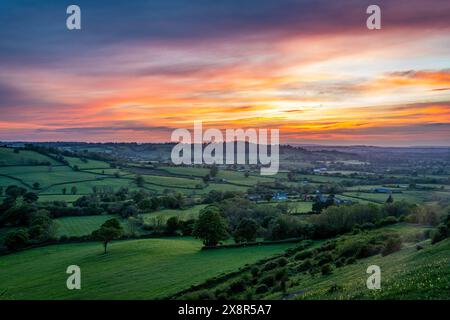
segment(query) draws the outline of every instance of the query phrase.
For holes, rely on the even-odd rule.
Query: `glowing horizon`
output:
[[[219,6],[203,0],[196,4],[181,0],[145,2],[139,1],[131,8],[112,0],[101,7],[88,1],[78,1],[83,13],[82,31],[66,31],[64,22],[64,5],[57,5],[55,1],[42,1],[42,8],[31,8],[8,0],[0,4],[0,20],[6,24],[0,31],[0,141],[168,142],[173,129],[191,128],[195,120],[201,120],[206,128],[280,128],[281,144],[307,144],[412,146],[417,145],[450,146],[450,2],[444,1],[380,2],[383,20],[382,30],[372,31],[365,29],[365,1],[347,1],[343,4],[330,4],[325,1],[246,1],[244,6],[237,1],[228,1]],[[18,12],[31,14],[27,25],[37,25],[32,31],[15,18]]]

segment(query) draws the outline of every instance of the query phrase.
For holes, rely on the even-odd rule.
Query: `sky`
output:
[[[0,5],[0,141],[168,142],[174,129],[192,128],[194,121],[203,121],[203,128],[233,128],[280,129],[281,143],[339,145],[430,146],[450,146],[450,0],[404,0],[386,1],[344,0],[340,1],[306,0],[156,0],[150,1],[80,0],[1,0]],[[76,3],[81,9],[81,30],[67,30],[66,25],[66,7]],[[372,3],[381,7],[381,30],[368,30],[366,9]]]

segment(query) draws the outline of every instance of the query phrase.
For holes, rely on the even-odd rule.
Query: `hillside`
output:
[[[280,264],[281,258],[269,260],[263,264],[257,263],[249,267],[247,272],[230,277],[224,277],[222,281],[212,286],[205,284],[197,290],[173,296],[177,299],[197,299],[203,297],[215,298],[219,297],[233,299],[336,299],[448,299],[448,293],[450,289],[450,239],[431,245],[429,240],[424,241],[423,237],[427,229],[419,226],[400,224],[357,235],[344,235],[336,239],[337,249],[326,248],[331,243],[315,242],[310,248],[316,248],[315,252],[311,258],[307,258],[306,253],[312,249],[290,249],[285,254],[285,262]],[[401,250],[385,256],[378,254],[365,258],[358,258],[354,261],[341,263],[337,258],[339,250],[354,248],[369,239],[379,239],[389,234],[397,234],[404,240]],[[370,265],[378,265],[381,269],[381,290],[367,290],[366,282],[369,275],[365,272]],[[329,274],[321,274],[320,262],[329,254],[332,268]],[[286,289],[281,288],[276,279],[284,279]],[[313,261],[311,267],[305,267],[305,260]],[[260,288],[264,283],[268,286],[268,290],[263,292]],[[415,247],[420,244],[425,249],[419,250]],[[313,267],[317,260],[319,267]],[[259,270],[256,277],[254,270]]]
[[[95,242],[48,246],[0,257],[0,292],[5,292],[3,299],[156,299],[165,297],[223,273],[234,271],[246,264],[280,253],[291,245],[285,244],[227,250],[200,250],[202,242],[189,238],[160,239],[119,241],[111,245],[108,254],[103,255],[101,244]],[[82,273],[82,290],[69,291],[66,287],[66,268],[73,264],[79,265]]]

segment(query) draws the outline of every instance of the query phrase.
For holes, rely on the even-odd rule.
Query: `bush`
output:
[[[311,250],[306,250],[308,251],[304,251],[300,252],[294,256],[294,260],[302,260],[312,257],[313,253],[313,251]]]
[[[288,261],[286,258],[282,257],[283,258],[279,258],[277,261],[278,266],[283,267],[287,265]]]
[[[376,226],[375,224],[368,222],[366,223],[364,223],[359,227],[363,230],[371,230],[375,228]]]
[[[205,290],[206,291],[201,291],[198,295],[198,299],[201,300],[214,300],[215,298],[214,294],[212,292]]]
[[[19,250],[23,248],[28,244],[29,240],[29,236],[28,232],[24,229],[20,229],[18,230],[12,231],[7,234],[4,240],[4,243],[8,250],[14,251]]]
[[[260,283],[264,284],[269,287],[272,287],[275,283],[275,279],[273,275],[270,275],[266,276],[260,280]]]
[[[324,265],[325,264],[333,261],[333,256],[329,253],[322,253],[316,257],[317,264],[320,266]]]
[[[400,250],[402,245],[402,241],[400,237],[398,236],[392,236],[387,239],[387,240],[384,247],[381,252],[382,256],[385,256],[398,251]]]
[[[279,270],[278,270],[275,275],[275,278],[278,282],[279,281],[286,278],[287,274],[287,270],[284,268]]]
[[[449,230],[446,224],[441,223],[433,233],[432,231],[432,239],[431,243],[434,244],[443,240],[448,237],[449,233]]]
[[[251,269],[251,273],[253,277],[255,277],[259,274],[259,270],[260,271],[258,267],[254,267]]]
[[[332,273],[333,269],[331,265],[331,264],[328,263],[324,265],[321,268],[321,274],[324,275],[328,275]]]
[[[336,242],[334,241],[329,241],[321,245],[317,250],[318,252],[322,252],[334,250],[336,247]]]
[[[327,291],[327,293],[333,293],[341,291],[343,289],[342,286],[340,286],[335,283],[334,284],[330,286],[330,287]]]
[[[246,286],[246,282],[244,279],[240,279],[230,284],[229,291],[229,292],[233,293],[233,294],[242,292],[245,290]]]
[[[337,268],[341,267],[345,265],[345,259],[344,257],[340,257],[340,258],[336,260],[335,265]]]
[[[300,272],[304,272],[310,270],[313,266],[311,259],[307,259],[301,263],[297,268],[297,271]]]
[[[385,226],[397,223],[398,221],[396,217],[392,216],[389,216],[381,220],[377,223],[377,226],[382,227],[380,226]]]
[[[263,284],[260,285],[256,288],[255,292],[258,294],[266,293],[268,290],[268,289],[267,285]]]
[[[275,269],[278,265],[278,264],[272,261],[269,261],[271,262],[267,262],[262,268],[262,271],[269,271]]]

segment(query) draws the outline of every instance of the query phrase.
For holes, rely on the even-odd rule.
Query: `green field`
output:
[[[14,149],[8,148],[0,147],[0,165],[28,165],[32,164],[49,162],[53,165],[61,165],[60,163],[46,156],[33,151],[25,150],[20,150],[19,153],[14,153]]]
[[[428,199],[431,194],[429,191],[404,191],[401,193],[393,193],[392,196],[395,201],[399,201],[403,200],[412,203],[421,203]],[[381,203],[387,201],[389,194],[378,193],[362,192],[346,192],[342,195],[346,196],[363,199],[364,200],[377,202]]]
[[[193,218],[197,218],[198,215],[200,211],[201,210],[207,206],[205,205],[197,205],[190,208],[183,210],[166,209],[153,212],[149,213],[143,214],[144,222],[148,221],[153,218],[161,216],[165,219],[175,216],[182,220],[192,219]]]
[[[97,169],[101,168],[102,169],[106,169],[110,168],[110,165],[106,162],[89,159],[86,159],[86,162],[82,161],[80,158],[70,157],[65,156],[64,159],[68,161],[70,166],[73,167],[77,165],[80,170],[91,169]]]
[[[225,170],[219,170],[218,175],[217,173],[217,178],[224,179],[228,182],[247,186],[251,186],[254,185],[259,182],[273,182],[274,180],[273,178],[264,176],[256,175],[250,175],[250,176],[246,178],[244,174],[244,172],[240,172]]]
[[[57,228],[57,236],[82,236],[91,234],[95,230],[97,229],[106,221],[113,218],[117,218],[117,216],[111,215],[97,215],[93,216],[68,217],[64,217],[55,219],[56,224]],[[119,219],[121,223],[126,231],[128,227],[126,220]]]
[[[146,183],[158,185],[160,186],[178,188],[176,187],[187,188],[195,188],[197,184],[198,185],[202,185],[203,183],[201,179],[192,179],[176,177],[167,176],[145,175],[143,176]]]
[[[94,187],[100,188],[105,187],[111,187],[112,189],[117,191],[119,188],[124,187],[131,189],[137,189],[137,186],[135,185],[133,180],[124,178],[113,178],[98,176],[92,181],[87,181],[61,184],[48,188],[41,193],[44,194],[52,194],[56,195],[58,194],[62,194],[62,189],[66,188],[67,193],[70,193],[72,187],[75,186],[77,189],[77,194],[85,194],[92,193]]]
[[[45,188],[54,184],[58,184],[68,182],[73,182],[87,180],[93,180],[99,177],[98,175],[84,172],[76,172],[66,166],[57,166],[50,169],[46,166],[18,166],[16,167],[0,167],[0,174],[9,175],[21,180],[26,184],[31,185],[35,183],[39,183],[41,188]]]
[[[202,177],[208,174],[210,170],[206,168],[202,168],[184,167],[159,167],[159,169],[163,170],[171,174],[189,176],[198,177]]]
[[[174,238],[170,239],[156,239],[123,241],[111,243],[108,254],[103,255],[101,243],[83,243],[48,246],[5,256],[0,259],[0,292],[6,291],[3,299],[156,299],[168,296],[218,275],[236,270],[244,265],[280,253],[291,245],[286,244],[241,248],[202,251],[200,241],[189,238]],[[70,291],[66,287],[66,280],[68,276],[65,272],[67,267],[74,264],[81,268],[82,289]]]

